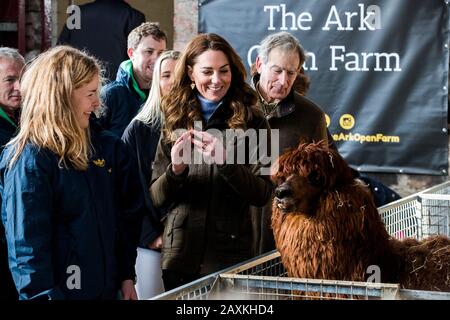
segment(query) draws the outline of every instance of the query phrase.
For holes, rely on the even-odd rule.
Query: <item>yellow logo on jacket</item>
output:
[[[103,159],[96,159],[98,160],[93,160],[93,162],[96,166],[100,167],[104,167],[105,165],[105,160]]]

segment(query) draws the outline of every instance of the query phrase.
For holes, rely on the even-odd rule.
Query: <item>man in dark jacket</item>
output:
[[[111,80],[115,79],[118,68],[121,62],[127,59],[127,37],[130,32],[145,21],[144,14],[133,8],[129,4],[122,0],[95,0],[97,1],[80,6],[80,29],[72,28],[71,30],[71,25],[65,24],[58,41],[59,44],[67,44],[82,50],[85,49],[91,54],[105,63],[106,71],[106,77]]]
[[[101,118],[101,122],[104,128],[111,131],[119,137],[121,137],[126,127],[136,115],[140,107],[147,100],[152,78],[154,65],[158,57],[166,48],[166,44],[167,38],[165,32],[160,29],[159,24],[147,22],[134,29],[128,36],[128,55],[130,59],[121,63],[117,75],[116,80],[105,86],[102,92],[102,99],[105,105],[105,111]]]
[[[4,47],[0,49],[0,153],[4,147],[15,134],[17,130],[19,108],[21,103],[21,96],[19,84],[19,78],[25,63],[24,58],[20,55],[16,49]],[[17,293],[12,280],[8,265],[5,237],[3,225],[4,224],[0,223],[0,282],[2,285],[2,290],[0,290],[0,300],[8,300],[17,299]],[[1,205],[1,197],[0,199],[0,207]]]

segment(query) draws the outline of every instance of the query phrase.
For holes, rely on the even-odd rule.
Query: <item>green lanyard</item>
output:
[[[133,86],[133,87],[140,97],[142,101],[145,101],[147,98],[146,94],[140,89],[138,84],[134,77],[134,75],[132,71],[131,73],[132,80]]]
[[[13,122],[10,118],[6,113],[3,108],[3,107],[0,106],[0,117],[4,118],[6,120],[12,124],[13,126],[17,128],[17,124]]]
[[[144,101],[147,99],[147,95],[141,90],[135,78],[133,73],[132,62],[133,61],[129,60],[122,62],[122,64],[121,64],[124,70],[130,74],[132,81],[132,85],[134,89],[138,94],[143,102]]]

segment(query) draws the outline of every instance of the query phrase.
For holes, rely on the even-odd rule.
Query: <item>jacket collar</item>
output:
[[[6,120],[6,121],[12,125],[17,128],[17,122],[16,124],[15,119],[13,119],[6,113],[1,105],[0,106],[0,118],[2,118]]]
[[[146,93],[141,90],[134,76],[133,72],[133,68],[132,61],[130,60],[124,60],[120,65],[118,72],[117,71],[116,81],[126,86],[131,90],[131,89],[136,92],[142,101],[146,101],[147,97]]]
[[[226,129],[228,128],[228,124],[227,122],[232,115],[231,110],[228,106],[228,102],[226,96],[219,104],[218,106],[209,119],[206,123],[204,130],[206,130],[209,128],[213,128],[221,130],[222,129]]]
[[[259,103],[260,109],[264,114],[264,115],[268,121],[272,118],[280,118],[288,115],[295,111],[295,96],[293,88],[291,90],[285,99],[281,100],[272,111],[268,114],[266,110],[272,109],[270,108],[264,108],[263,104],[267,104],[259,93],[257,86],[259,81],[260,75],[256,73],[252,78],[252,84],[255,89],[258,93]]]

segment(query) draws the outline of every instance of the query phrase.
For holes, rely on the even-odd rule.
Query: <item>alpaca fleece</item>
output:
[[[354,177],[354,173],[340,155],[325,144],[321,143],[302,144],[282,155],[278,160],[278,171],[271,176],[277,187],[273,204],[272,225],[276,246],[280,253],[283,263],[290,277],[356,281],[365,281],[373,274],[367,271],[369,266],[378,266],[381,272],[379,280],[384,283],[399,283],[404,288],[425,290],[450,291],[450,238],[442,236],[433,236],[421,241],[412,239],[398,240],[390,237],[386,230],[367,186]]]

